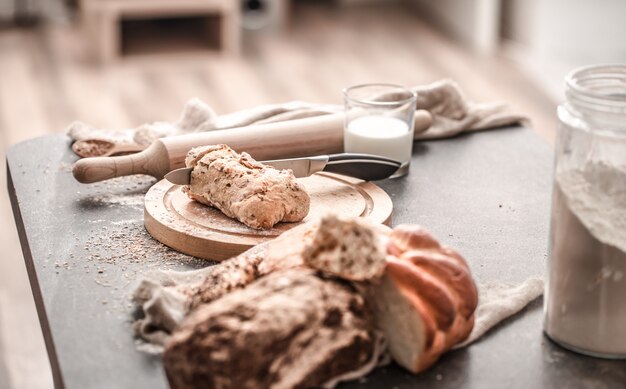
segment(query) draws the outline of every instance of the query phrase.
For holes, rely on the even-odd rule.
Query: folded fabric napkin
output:
[[[462,348],[472,343],[484,335],[485,333],[505,319],[519,312],[530,303],[543,294],[544,286],[544,282],[542,278],[538,277],[531,277],[520,284],[491,282],[487,283],[482,283],[478,285],[479,303],[475,312],[475,322],[472,331],[467,339],[463,342],[455,346],[454,349]]]
[[[74,140],[102,139],[118,143],[136,143],[147,147],[153,140],[163,137],[246,126],[253,124],[259,124],[299,119],[341,112],[342,106],[317,104],[296,101],[282,104],[265,105],[224,115],[217,115],[213,109],[200,100],[195,98],[188,101],[178,121],[174,123],[166,122],[156,122],[143,125],[135,129],[116,130],[102,129],[80,122],[73,122],[68,129],[68,135]],[[423,86],[410,88],[417,93],[417,109],[428,110],[434,118],[430,128],[424,132],[415,134],[415,139],[430,139],[451,137],[462,132],[496,128],[528,120],[525,116],[515,112],[505,105],[498,103],[475,103],[466,99],[455,81],[445,79]],[[376,96],[381,100],[394,98],[392,94]]]
[[[133,298],[144,316],[135,321],[135,331],[140,340],[137,347],[143,351],[151,353],[160,353],[169,336],[183,319],[187,316],[196,287],[212,273],[214,267],[208,267],[200,270],[182,272],[172,271],[157,271],[152,273],[144,278],[134,292]],[[467,339],[463,343],[456,345],[455,349],[464,347],[476,341],[488,331],[505,319],[515,314],[537,298],[542,295],[544,286],[543,280],[538,277],[531,277],[520,284],[506,283],[483,283],[478,285],[479,302],[475,312],[475,323],[472,331]]]

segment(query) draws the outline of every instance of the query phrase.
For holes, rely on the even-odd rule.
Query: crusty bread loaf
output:
[[[183,189],[189,197],[201,203],[217,208],[227,216],[238,220],[247,226],[258,229],[269,229],[279,222],[297,222],[303,220],[309,212],[310,199],[303,186],[298,183],[291,170],[278,170],[256,161],[246,153],[239,154],[224,144],[191,148],[185,162],[187,167],[193,167],[190,184]]]
[[[319,278],[309,269],[278,270],[254,282],[245,288],[231,293],[210,304],[203,305],[186,318],[169,340],[163,356],[165,368],[172,388],[218,388],[223,389],[292,388],[332,387],[339,381],[357,378],[366,374],[376,366],[381,350],[382,337],[376,329],[369,309],[360,295],[348,285],[337,281]]]
[[[477,291],[467,265],[463,258],[456,252],[439,244],[428,232],[416,225],[400,225],[391,232],[387,246],[387,269],[381,283],[372,285],[369,291],[369,297],[372,302],[378,324],[387,338],[391,355],[396,362],[412,372],[417,373],[431,366],[445,352],[468,336],[473,327],[474,313],[477,303]]]
[[[282,269],[309,267],[346,280],[373,280],[381,277],[385,269],[386,238],[392,229],[383,225],[375,225],[367,221],[351,218],[339,218],[333,215],[327,215],[320,220],[303,224],[289,230],[272,240],[216,265],[201,283],[194,285],[183,292],[190,297],[190,311],[200,305],[208,303],[234,290],[243,288],[260,277]]]
[[[476,289],[467,265],[461,256],[452,250],[439,244],[427,231],[417,225],[401,225],[393,230],[358,220],[327,216],[323,220],[298,226],[259,248],[217,265],[203,282],[188,291],[191,296],[191,315],[174,335],[165,359],[169,377],[175,387],[197,386],[201,376],[206,386],[230,387],[226,383],[241,387],[282,386],[285,382],[296,383],[301,386],[318,385],[325,379],[340,373],[338,369],[356,369],[348,376],[357,377],[366,370],[357,369],[361,362],[344,367],[331,357],[354,352],[362,359],[366,353],[376,353],[369,342],[341,346],[341,335],[366,332],[370,335],[374,321],[387,340],[391,355],[395,361],[413,373],[421,372],[434,364],[441,355],[466,338],[472,329],[477,298]],[[275,350],[271,340],[300,329],[298,320],[307,316],[307,325],[314,330],[307,337],[320,329],[318,319],[323,313],[332,316],[334,304],[343,305],[348,294],[357,299],[359,309],[370,309],[374,312],[355,321],[342,322],[343,327],[315,344],[315,350],[307,345],[300,351],[291,340]],[[291,364],[278,366],[280,375],[260,375],[272,361],[293,358],[301,354],[299,361],[303,366]],[[353,281],[353,285],[366,299],[339,284],[337,278]],[[256,370],[227,370],[243,361]],[[272,312],[283,312],[290,321],[274,321]],[[241,339],[255,339],[260,345],[245,345]],[[217,356],[227,356],[228,362],[213,359]],[[257,312],[251,316],[240,316],[239,312]],[[251,355],[261,358],[253,361],[245,359]],[[358,326],[351,333],[348,323]],[[280,308],[283,303],[290,304],[288,309]],[[314,354],[322,357],[308,360]],[[311,369],[310,374],[301,369]]]
[[[305,248],[312,240],[319,223],[315,222],[309,222],[295,227],[283,233],[275,239],[257,246],[237,256],[213,266],[211,272],[199,283],[190,287],[183,291],[186,295],[190,296],[189,311],[199,306],[213,301],[235,290],[241,289],[263,276],[278,270],[303,267],[305,266],[302,254]]]

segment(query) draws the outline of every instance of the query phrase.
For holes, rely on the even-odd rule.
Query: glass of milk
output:
[[[414,125],[414,116],[416,108],[416,93],[401,86],[390,84],[363,84],[344,89],[345,114],[344,135],[344,151],[352,153],[366,153],[386,157],[401,162],[402,166],[392,177],[398,177],[406,175],[409,170],[413,143]]]

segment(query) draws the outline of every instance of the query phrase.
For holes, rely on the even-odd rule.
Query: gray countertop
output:
[[[71,164],[76,160],[69,148],[69,139],[63,136],[48,136],[17,144],[7,153],[8,187],[31,284],[52,366],[56,386],[71,388],[165,388],[167,383],[159,358],[136,351],[131,325],[133,309],[129,296],[143,274],[153,269],[191,269],[209,264],[174,252],[150,238],[143,228],[142,196],[156,180],[146,176],[126,177],[99,184],[81,185],[71,177]],[[549,146],[528,129],[514,127],[500,130],[471,134],[447,140],[415,143],[410,175],[377,183],[392,196],[394,204],[393,224],[416,223],[424,225],[444,243],[455,248],[465,256],[478,283],[492,281],[518,282],[535,275],[543,275],[546,262],[551,188],[552,153]],[[590,388],[626,388],[626,362],[596,359],[575,354],[553,344],[542,333],[542,303],[540,298],[513,318],[508,319],[470,347],[449,353],[427,372],[414,376],[393,365],[378,369],[365,379],[340,386],[347,388],[467,388]]]

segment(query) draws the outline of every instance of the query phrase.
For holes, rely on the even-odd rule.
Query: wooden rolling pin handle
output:
[[[74,164],[72,172],[77,181],[84,183],[93,183],[117,177],[136,174],[147,174],[159,178],[163,178],[163,171],[168,171],[169,166],[161,166],[164,165],[169,165],[167,152],[160,141],[155,141],[150,147],[139,153],[115,157],[101,157],[85,158],[78,161]]]

